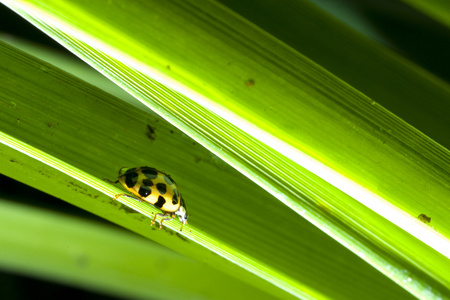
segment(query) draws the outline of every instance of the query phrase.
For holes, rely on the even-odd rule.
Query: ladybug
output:
[[[151,225],[155,223],[157,216],[161,216],[159,229],[162,229],[163,222],[173,220],[177,215],[181,223],[180,231],[182,231],[183,226],[187,221],[188,217],[185,203],[174,180],[168,174],[151,167],[139,167],[135,168],[120,168],[118,179],[115,183],[120,182],[126,190],[132,193],[135,197],[130,196],[126,194],[119,194],[114,197],[114,201],[120,196],[126,196],[140,201],[145,201],[164,212],[164,214],[159,213],[154,216]]]

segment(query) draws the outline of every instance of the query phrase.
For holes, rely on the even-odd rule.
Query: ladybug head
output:
[[[178,216],[180,222],[182,223],[180,231],[182,231],[183,226],[186,222],[187,223],[188,216],[186,206],[184,201],[182,197],[180,197],[180,206],[178,210],[174,213]]]

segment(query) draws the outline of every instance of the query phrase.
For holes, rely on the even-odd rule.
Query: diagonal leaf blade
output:
[[[380,297],[380,292],[391,297],[404,298],[406,293],[385,279],[379,277],[379,273],[263,191],[182,135],[174,128],[155,119],[153,115],[125,104],[47,65],[4,47],[2,57],[10,57],[1,72],[11,82],[0,92],[4,107],[11,106],[1,118],[2,142],[21,150],[25,155],[37,158],[52,167],[43,169],[40,162],[33,168],[25,164],[29,172],[22,172],[15,161],[23,163],[23,158],[14,158],[2,150],[5,162],[2,166],[2,172],[57,196],[73,204],[139,233],[188,256],[204,262],[255,286],[278,298],[291,298],[274,285],[281,283],[281,287],[298,296],[311,295],[317,298],[361,297],[369,292],[374,297]],[[182,188],[191,212],[195,213],[189,222],[192,231],[174,235],[171,231],[151,231],[146,216],[152,216],[154,209],[142,203],[136,203],[126,198],[120,199],[124,205],[112,201],[110,197],[123,191],[104,182],[102,178],[113,179],[119,168],[130,164],[150,165],[169,170]],[[229,263],[205,248],[210,247],[228,259],[267,279],[270,284]],[[149,122],[156,129],[157,139],[150,141],[145,132]],[[52,175],[45,180],[53,167],[65,171],[64,180]],[[237,207],[231,200],[237,191],[246,200]],[[179,223],[169,223],[169,227],[179,230]],[[95,127],[89,121],[95,119]],[[206,243],[213,238],[212,245]],[[19,142],[17,138],[28,142]],[[232,258],[240,258],[240,262]]]
[[[159,51],[146,45],[130,32],[130,27],[117,25],[121,30],[105,30],[106,23],[82,33],[70,23],[77,18],[64,16],[66,23],[35,15],[35,22],[59,39],[137,97],[266,189],[294,210],[331,235],[416,295],[427,295],[431,287],[437,294],[448,292],[442,287],[448,284],[445,274],[448,267],[448,223],[439,223],[439,233],[415,219],[423,198],[444,199],[448,192],[448,152],[390,114],[375,103],[344,85],[316,66],[295,53],[281,46],[274,51],[277,61],[269,61],[270,55],[255,50],[255,43],[266,45],[273,41],[244,22],[230,22],[234,17],[215,5],[203,7],[193,4],[171,3],[169,9],[163,5],[154,10],[156,15],[181,17],[180,24],[170,23],[171,17],[161,18],[167,25],[164,29],[151,37],[166,46],[161,36],[171,33],[185,36],[182,26],[203,36],[218,36],[213,44],[210,39],[198,40],[199,44],[212,47],[214,55],[205,60],[197,49],[182,52],[191,59],[182,59],[179,45]],[[252,88],[247,90],[233,89],[233,79],[242,74],[242,70],[254,70],[256,86],[242,84],[241,89]],[[242,34],[232,35],[224,25],[216,31],[207,32],[208,17],[214,16],[217,24],[236,24],[234,30]],[[240,69],[225,69],[223,52],[234,62],[246,61],[246,65],[238,64]],[[187,27],[183,22],[191,15],[196,16],[197,23]],[[403,255],[383,255],[393,248]],[[91,16],[74,8],[74,16]],[[428,259],[415,260],[413,256],[418,252]],[[448,212],[435,212],[441,221]],[[292,71],[285,69],[288,61],[296,68]],[[278,99],[276,109],[272,108],[270,99]],[[170,61],[170,78],[164,61]],[[411,239],[405,231],[420,239]],[[135,38],[122,40],[128,34]],[[422,188],[418,191],[414,188],[419,183]],[[422,244],[421,240],[436,250]],[[244,43],[253,39],[254,44]],[[261,81],[263,88],[256,88]],[[259,99],[265,99],[263,106]],[[405,268],[410,272],[402,273]]]

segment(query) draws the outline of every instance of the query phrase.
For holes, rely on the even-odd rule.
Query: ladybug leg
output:
[[[168,221],[173,220],[175,218],[175,214],[171,213],[173,214],[164,214],[166,215],[163,215],[167,217],[160,220],[160,229],[159,227],[160,231],[162,229],[163,221],[167,220]]]
[[[134,197],[123,193],[121,194],[115,195],[113,198],[113,200],[117,200],[120,196],[122,196],[136,200],[139,200],[137,201],[142,202],[142,200],[136,197]]]
[[[181,222],[180,232],[182,232],[183,227],[185,223]]]
[[[175,218],[175,214],[173,213],[168,213],[164,214],[158,213],[159,214],[155,214],[154,218],[152,219],[151,226],[155,223],[157,216],[161,216],[162,218],[159,222],[159,230],[161,230],[163,226],[163,222],[166,220],[169,221],[174,219]]]
[[[155,214],[153,219],[152,220],[151,224],[150,224],[152,227],[155,222],[157,217],[159,216],[164,217],[164,214],[163,214],[157,213],[159,214]]]

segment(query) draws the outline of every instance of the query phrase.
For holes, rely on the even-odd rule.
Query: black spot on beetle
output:
[[[145,198],[146,197],[151,194],[151,190],[148,186],[142,185],[141,185],[139,189],[139,192],[138,192],[140,196]]]
[[[158,199],[158,201],[153,205],[157,208],[161,208],[166,202],[165,198],[161,196],[159,196]]]
[[[127,169],[123,175],[127,174],[134,173],[136,172],[136,168],[129,168],[131,169]]]
[[[160,194],[163,195],[166,193],[167,189],[167,188],[166,184],[162,183],[158,183],[156,186]]]
[[[174,188],[173,190],[174,194],[177,198],[179,197],[179,193],[178,189]],[[178,203],[178,200],[177,201]]]
[[[172,204],[176,205],[177,203],[178,205],[178,196],[174,194],[174,196],[172,198]]]
[[[142,173],[148,178],[151,179],[155,179],[157,177],[158,173],[158,171],[156,169],[147,167],[145,167],[141,169]]]
[[[132,172],[134,173],[127,173],[123,176],[125,176],[125,183],[129,189],[135,186],[137,182],[138,178],[138,173]]]
[[[168,176],[164,176],[164,180],[168,185],[172,185],[174,182],[170,176],[166,175]]]
[[[152,187],[154,185],[152,180],[150,179],[144,179],[143,181],[143,185],[150,187]]]
[[[180,206],[182,206],[186,209],[187,209],[183,198],[180,196]]]

